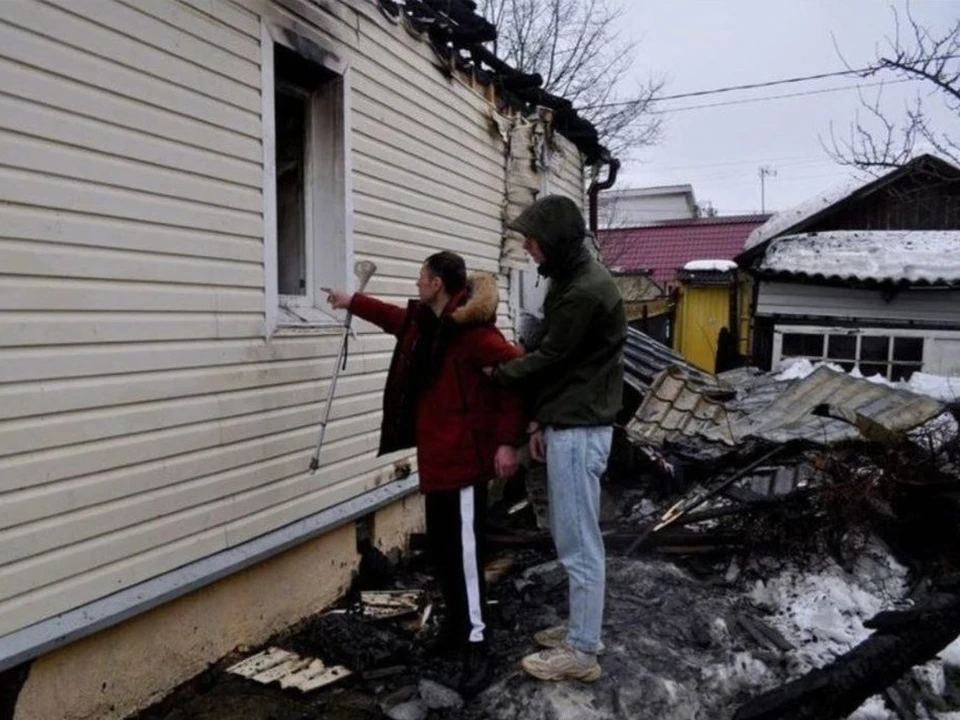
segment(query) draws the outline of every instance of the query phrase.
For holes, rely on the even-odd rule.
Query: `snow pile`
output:
[[[765,581],[758,580],[749,595],[754,605],[770,613],[766,621],[780,631],[795,647],[786,657],[790,675],[797,676],[825,666],[869,637],[873,632],[863,626],[863,622],[879,612],[904,607],[907,590],[907,570],[875,542],[861,554],[849,573],[831,559],[821,561],[818,567],[802,570],[795,567],[787,568]],[[940,658],[914,669],[915,678],[937,696],[943,696],[946,684],[945,670],[952,667],[960,668],[960,638],[940,654]],[[887,708],[882,697],[874,695],[850,716],[849,720],[895,720],[899,717]],[[937,715],[938,720],[960,720],[960,712]]]
[[[848,720],[888,720],[895,719],[896,715],[892,714],[886,707],[883,699],[879,696],[875,696],[868,699],[859,709],[849,716]]]
[[[704,260],[696,260],[686,263],[683,267],[683,271],[704,272],[710,271],[715,272],[726,272],[736,270],[738,266],[734,261],[728,260],[713,260],[708,259]]]
[[[944,650],[940,655],[945,666],[955,669],[960,670],[960,636],[955,641]]]
[[[777,677],[774,673],[765,663],[748,652],[734,652],[728,662],[705,666],[701,671],[704,688],[712,692],[729,696],[736,696],[743,691],[758,692],[777,681]]]
[[[911,377],[907,384],[907,388],[921,394],[927,395],[946,402],[960,401],[960,377],[952,377],[940,376],[916,371]]]
[[[778,372],[774,380],[783,381],[802,380],[809,376],[822,367],[826,367],[842,374],[844,371],[841,366],[831,363],[819,362],[815,364],[806,358],[788,358],[783,360],[777,368]]]
[[[883,610],[889,609],[905,596],[907,570],[877,546],[872,546],[858,558],[852,572],[848,573],[831,558],[823,560],[820,567],[808,569],[788,567],[766,581],[758,580],[749,596],[755,605],[772,613],[768,620],[797,648],[791,658],[797,672],[803,673],[825,665],[869,637],[871,631],[863,627],[863,621]]]

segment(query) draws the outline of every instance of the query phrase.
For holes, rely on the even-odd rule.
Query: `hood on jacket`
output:
[[[545,257],[545,261],[538,267],[543,276],[552,277],[562,274],[586,252],[583,242],[586,236],[586,225],[581,211],[574,201],[566,197],[557,195],[549,195],[535,201],[518,216],[507,224],[508,228],[537,241]]]
[[[499,302],[499,294],[496,279],[491,273],[479,272],[468,275],[465,291],[454,299],[459,305],[449,313],[449,319],[460,325],[486,324],[495,321],[497,309]]]

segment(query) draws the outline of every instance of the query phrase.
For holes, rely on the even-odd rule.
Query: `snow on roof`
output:
[[[760,267],[760,274],[802,276],[811,278],[960,286],[960,231],[833,231],[780,237],[771,244]]]
[[[738,267],[736,262],[729,260],[716,259],[718,260],[694,260],[687,263],[683,266],[683,270],[688,271],[702,271],[725,272],[734,270]]]
[[[930,167],[939,173],[946,173],[950,178],[960,174],[960,169],[950,161],[934,153],[924,152],[917,152],[909,162],[876,178],[863,177],[853,178],[826,191],[819,193],[806,201],[790,209],[776,213],[763,225],[755,229],[748,237],[742,250],[747,251],[769,240],[794,230],[802,230],[801,225],[860,191],[870,192],[916,169]]]
[[[792,208],[775,213],[762,225],[751,232],[744,244],[743,250],[749,250],[784,232],[789,230],[804,221],[818,214],[849,196],[864,184],[862,180],[850,180],[825,191],[821,192]]]

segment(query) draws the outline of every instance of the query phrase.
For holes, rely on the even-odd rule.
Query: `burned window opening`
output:
[[[309,298],[312,293],[312,249],[310,239],[314,234],[316,197],[325,192],[325,185],[333,180],[320,171],[318,163],[320,156],[334,146],[337,139],[329,135],[332,124],[317,122],[318,104],[330,96],[325,93],[338,78],[335,74],[279,45],[275,48],[274,107],[276,138],[277,247],[277,277],[279,295],[291,298]]]
[[[307,271],[305,229],[306,132],[308,113],[307,96],[295,87],[277,85],[275,100],[276,124],[277,134],[276,155],[278,278],[279,293],[283,295],[307,295]]]

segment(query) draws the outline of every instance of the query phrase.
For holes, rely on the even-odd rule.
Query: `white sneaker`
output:
[[[566,625],[559,625],[536,632],[533,636],[534,642],[539,646],[546,649],[552,649],[565,646],[568,629]],[[601,640],[596,654],[602,654],[606,648]]]
[[[524,671],[536,678],[548,681],[575,680],[586,682],[596,681],[602,675],[602,670],[594,655],[579,652],[564,645],[563,647],[544,650],[528,655],[522,659],[521,664]]]

